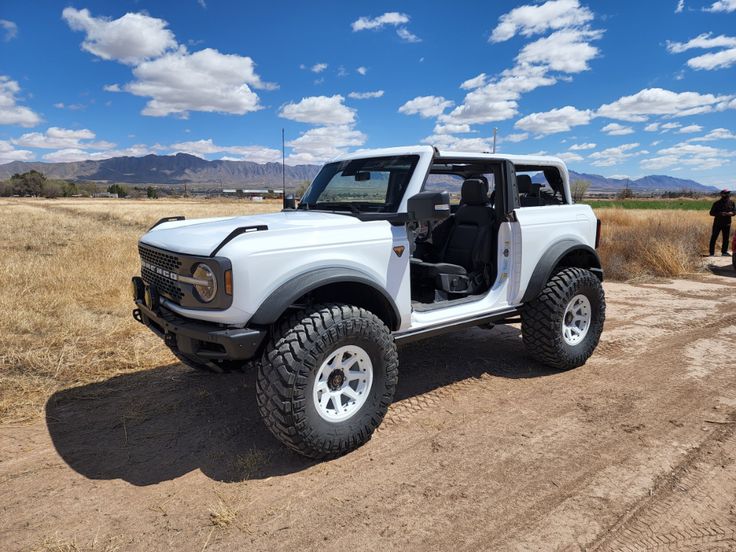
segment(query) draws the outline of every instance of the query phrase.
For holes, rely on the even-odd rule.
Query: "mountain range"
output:
[[[102,160],[91,160],[55,163],[14,161],[0,166],[0,180],[8,179],[14,174],[35,170],[41,172],[49,178],[78,181],[82,180],[143,185],[188,185],[194,188],[281,188],[282,168],[280,163],[269,163],[261,164],[249,161],[207,160],[184,153],[173,155],[148,155],[141,157],[118,157]],[[628,187],[634,192],[645,193],[688,190],[698,192],[712,193],[716,188],[690,180],[663,175],[651,175],[636,179],[621,179],[570,171],[570,180],[589,180],[591,192],[613,192]],[[315,165],[285,166],[286,188],[294,189],[313,179],[321,166]]]

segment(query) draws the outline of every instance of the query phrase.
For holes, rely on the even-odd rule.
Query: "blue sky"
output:
[[[4,0],[0,9],[0,163],[16,160],[62,161],[184,151],[209,159],[280,160],[281,127],[286,129],[287,163],[320,163],[345,150],[424,143],[447,149],[488,150],[494,127],[499,129],[498,151],[514,153],[546,153],[562,156],[573,170],[616,176],[669,174],[713,185],[736,187],[736,0],[711,0],[492,2],[224,2],[217,0],[59,3]]]

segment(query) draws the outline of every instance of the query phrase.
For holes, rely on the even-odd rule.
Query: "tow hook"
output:
[[[165,344],[170,348],[175,350],[177,347],[177,342],[176,335],[170,332],[165,334],[164,339]]]

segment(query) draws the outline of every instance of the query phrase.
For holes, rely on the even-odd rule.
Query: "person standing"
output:
[[[710,211],[710,215],[714,218],[709,250],[710,256],[714,256],[715,250],[715,245],[719,234],[722,234],[722,256],[730,256],[728,252],[731,219],[736,213],[736,206],[730,198],[730,191],[725,189],[720,192],[720,199],[713,204]]]

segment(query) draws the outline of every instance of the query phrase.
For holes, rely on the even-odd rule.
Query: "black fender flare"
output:
[[[313,290],[332,284],[345,283],[355,283],[365,285],[378,292],[391,308],[393,318],[391,326],[393,330],[397,329],[401,319],[400,312],[394,300],[380,284],[365,274],[357,270],[345,267],[330,267],[314,269],[301,274],[288,280],[271,293],[250,319],[249,324],[268,325],[275,323],[287,309],[301,297]]]
[[[573,240],[562,240],[549,248],[544,254],[538,262],[532,274],[521,302],[524,303],[528,302],[535,298],[542,290],[552,275],[553,270],[557,267],[561,260],[570,254],[577,251],[582,252],[592,257],[593,261],[593,266],[580,267],[590,269],[602,282],[603,280],[603,273],[599,256],[596,250],[589,246]]]

